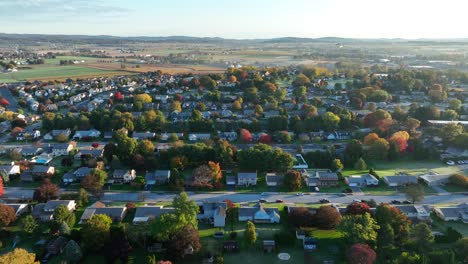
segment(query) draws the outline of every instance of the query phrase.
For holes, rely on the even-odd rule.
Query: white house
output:
[[[238,217],[239,221],[252,221],[256,223],[279,223],[280,221],[280,217],[279,212],[277,208],[265,208],[262,203],[260,203],[253,207],[247,207],[241,206],[238,210]]]
[[[346,177],[345,180],[346,184],[351,187],[361,187],[372,186],[376,186],[379,184],[379,180],[374,176],[370,174],[366,174],[362,175],[353,175],[349,177]]]
[[[20,174],[20,167],[19,165],[15,165],[12,161],[12,164],[10,165],[0,165],[0,170],[5,170],[8,175],[15,175]]]

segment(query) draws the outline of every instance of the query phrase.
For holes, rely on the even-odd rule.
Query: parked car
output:
[[[342,193],[338,195],[342,197],[347,196],[347,194],[346,193]]]
[[[397,200],[392,200],[391,203],[394,204],[401,204],[401,202]]]
[[[301,196],[305,195],[301,192],[297,193],[296,192],[296,196]]]
[[[455,162],[451,160],[450,160],[445,163],[450,166],[456,165],[455,164]]]
[[[266,203],[269,202],[265,199],[259,199],[259,202],[262,203]]]
[[[319,199],[320,203],[329,203],[331,202],[327,199],[320,199],[320,201]]]
[[[267,195],[264,191],[263,193],[262,191],[261,196],[263,196]]]
[[[406,204],[411,204],[413,203],[407,200],[406,200],[401,203]]]
[[[358,199],[353,199],[353,202],[360,203],[363,201]]]
[[[278,199],[277,198],[276,203],[282,203],[285,202],[281,199]]]
[[[224,238],[224,232],[222,231],[217,231],[219,232],[215,232],[213,236],[215,238]]]
[[[313,186],[312,191],[317,192],[321,191],[320,190],[318,187],[314,187]]]
[[[353,190],[349,188],[344,189],[342,192],[345,193],[353,193]]]

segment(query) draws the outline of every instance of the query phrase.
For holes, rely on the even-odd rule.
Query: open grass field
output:
[[[380,177],[387,176],[393,176],[399,172],[403,172],[412,175],[416,175],[426,173],[430,170],[436,172],[440,174],[452,174],[457,173],[462,171],[456,166],[448,166],[443,163],[439,161],[399,161],[395,162],[379,162],[369,163],[367,167],[373,168],[377,173]]]
[[[447,228],[451,227],[461,233],[464,237],[468,237],[468,224],[458,221],[457,222],[451,221],[443,221],[437,217],[433,215],[431,215],[431,219],[433,220],[432,225],[432,230],[437,231],[445,233]]]
[[[61,60],[69,60],[76,61],[74,60],[81,61],[85,61],[85,63],[94,62],[101,59],[93,57],[77,56],[58,56],[54,59],[45,59],[45,64],[55,65],[59,65]],[[104,59],[107,60],[113,60],[111,59]]]

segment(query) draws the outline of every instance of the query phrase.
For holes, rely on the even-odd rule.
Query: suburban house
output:
[[[78,151],[74,157],[74,159],[81,159],[83,155],[84,156],[88,156],[88,157],[97,159],[102,157],[104,152],[104,149],[82,149]]]
[[[225,225],[226,212],[227,208],[227,204],[224,202],[203,202],[201,206],[200,204],[199,214],[197,215],[197,219],[202,220],[202,219],[207,220],[213,223],[214,227],[224,227]]]
[[[430,218],[430,211],[425,208],[424,206],[420,205],[400,205],[398,206],[394,206],[397,208],[402,212],[409,218],[414,222],[421,221],[428,221]]]
[[[463,203],[457,206],[445,207],[438,207],[434,208],[434,211],[437,216],[441,219],[445,221],[461,221],[464,223],[468,224],[468,203]]]
[[[448,182],[451,175],[446,174],[446,175],[433,174],[429,174],[427,175],[419,176],[419,179],[422,179],[426,184],[430,186],[439,185],[444,185]]]
[[[280,175],[278,175],[275,173],[267,173],[266,176],[266,180],[267,186],[272,187],[281,185],[283,180],[284,176]]]
[[[265,208],[262,203],[259,203],[255,206],[251,207],[241,206],[238,210],[238,217],[239,221],[252,221],[256,223],[280,223],[280,217],[279,212],[277,208]]]
[[[189,141],[194,141],[207,140],[211,138],[211,134],[207,133],[191,133],[193,134],[189,134]]]
[[[108,207],[103,203],[98,201],[93,204],[84,210],[82,217],[80,219],[80,224],[84,223],[94,215],[97,214],[102,214],[106,215],[111,218],[113,222],[121,222],[125,217],[127,213],[127,209],[126,206],[114,206]]]
[[[111,180],[114,182],[112,183],[120,183],[118,184],[124,183],[128,183],[132,181],[136,178],[136,171],[132,169],[133,170],[127,170],[117,169],[119,170],[114,170]]]
[[[24,156],[35,156],[40,154],[43,150],[42,148],[34,147],[25,147],[21,149],[21,154]]]
[[[383,177],[384,182],[389,186],[391,187],[395,187],[404,186],[410,184],[415,184],[419,181],[418,180],[416,176],[404,175],[397,175],[393,176],[387,176]]]
[[[257,172],[239,172],[237,178],[237,184],[246,186],[255,185],[257,184]]]
[[[148,132],[134,132],[132,136],[133,139],[138,140],[149,139],[153,139],[156,135],[156,133],[146,131]]]
[[[46,177],[50,177],[54,175],[55,173],[55,168],[51,166],[37,165],[35,165],[32,169],[32,175],[34,179],[41,179]]]
[[[142,207],[137,207],[133,221],[133,224],[146,223],[151,220],[159,217],[163,214],[174,212],[175,208],[165,208],[162,206],[140,206]]]
[[[86,139],[96,138],[100,137],[101,133],[100,131],[93,129],[89,129],[91,130],[77,130],[73,136],[73,139],[77,140]]]
[[[90,174],[92,169],[87,167],[81,167],[79,168],[73,172],[75,179],[80,180],[84,178],[85,177]]]
[[[372,186],[376,186],[379,184],[379,180],[374,176],[370,174],[366,173],[368,174],[360,175],[354,175],[345,178],[345,183],[349,185],[347,186],[354,187],[361,187]]]
[[[236,180],[237,180],[236,176],[226,176],[226,185],[236,185]]]
[[[75,200],[52,200],[45,203],[41,203],[36,205],[33,210],[32,212],[32,216],[36,219],[38,219],[42,221],[49,221],[53,220],[53,214],[55,210],[58,206],[63,205],[67,207],[69,211],[73,211],[76,209],[76,205]]]
[[[11,165],[0,165],[0,170],[5,170],[8,175],[16,175],[20,174],[20,166],[18,165],[14,165],[13,161]]]
[[[156,170],[153,172],[147,172],[145,176],[146,183],[147,185],[164,184],[169,182],[170,176],[170,170]]]
[[[53,145],[52,150],[52,154],[55,156],[61,156],[68,155],[71,150],[73,149],[73,145],[69,143],[64,143],[60,144],[57,144]]]
[[[17,217],[22,215],[23,214],[27,213],[31,210],[30,209],[28,204],[6,204],[4,205],[12,207],[15,212],[15,213]]]
[[[322,187],[336,186],[339,184],[339,180],[338,176],[336,172],[328,172],[318,171],[316,172],[318,179],[318,185]]]
[[[53,130],[50,132],[44,135],[43,139],[46,140],[53,140],[58,136],[63,134],[64,135],[68,138],[71,134],[71,130],[70,129],[67,129],[63,130]]]

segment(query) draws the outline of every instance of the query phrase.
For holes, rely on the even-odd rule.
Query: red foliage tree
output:
[[[259,139],[259,142],[265,144],[270,144],[272,140],[272,136],[265,133],[262,133]]]
[[[1,198],[4,194],[4,190],[3,181],[2,177],[0,177],[0,196]]]
[[[235,206],[234,202],[228,199],[225,199],[224,202],[226,202],[227,206],[227,209],[231,209],[235,208]]]
[[[122,101],[123,100],[123,96],[121,92],[119,91],[117,91],[115,95],[115,100]]]
[[[92,144],[93,149],[94,148],[98,148],[99,147],[99,143],[95,142],[93,143]]]
[[[0,227],[4,227],[9,225],[16,220],[16,214],[13,208],[13,207],[1,204],[0,205]]]
[[[332,229],[336,227],[341,221],[342,218],[340,213],[339,213],[335,207],[329,206],[321,206],[317,211],[315,215],[314,220],[317,226],[318,227],[324,229]]]
[[[366,203],[360,202],[355,202],[350,204],[349,204],[346,209],[346,214],[349,215],[362,215],[366,213],[370,213],[370,207]]]
[[[314,213],[309,209],[311,208],[303,207],[299,207],[292,209],[288,216],[288,219],[293,226],[298,227],[310,227],[313,225]]]
[[[46,202],[49,200],[58,198],[59,188],[59,187],[51,182],[50,179],[46,178],[41,186],[38,187],[35,191],[33,195],[34,200],[36,200],[40,202]]]
[[[252,140],[252,136],[250,132],[246,129],[241,129],[240,132],[240,136],[241,140],[245,143],[250,143]]]
[[[376,254],[374,250],[367,245],[365,244],[354,244],[347,252],[346,256],[347,256],[348,263],[353,264],[373,264],[376,258]]]
[[[7,99],[3,98],[1,99],[0,100],[0,105],[4,107],[8,107],[6,106],[10,105],[10,103]]]

